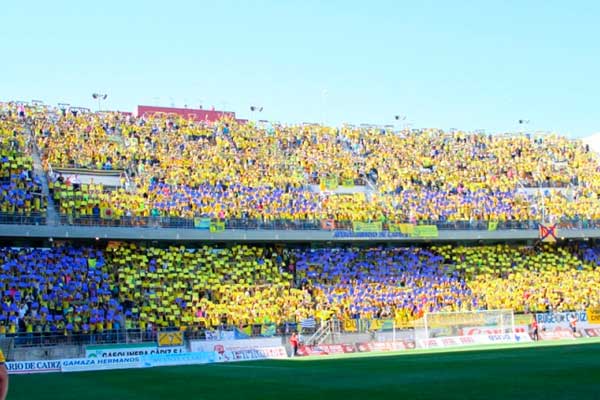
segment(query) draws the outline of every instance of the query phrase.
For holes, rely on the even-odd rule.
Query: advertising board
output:
[[[171,366],[182,365],[190,365],[212,363],[217,361],[217,354],[214,352],[187,352],[189,353],[167,354],[154,354],[141,356],[141,367],[148,367]]]
[[[501,334],[505,331],[500,328],[480,326],[476,326],[472,327],[464,327],[458,330],[460,336],[486,335],[496,335]],[[515,326],[515,333],[520,334],[528,334],[529,330],[528,326],[524,325]]]
[[[139,356],[155,354],[176,354],[183,353],[188,350],[182,346],[159,347],[156,343],[141,343],[139,344],[126,344],[110,345],[86,346],[86,357],[91,358],[123,357]]]
[[[579,327],[588,327],[589,325],[586,311],[580,311],[578,312],[561,312],[541,313],[537,313],[536,316],[537,323],[539,324],[540,328],[552,329],[558,327],[568,328],[570,320],[573,316],[576,318],[578,328]]]
[[[288,357],[285,347],[281,346],[277,346],[273,347],[264,347],[252,349],[224,350],[225,351],[214,352],[217,362],[230,362],[247,361],[271,359],[283,359]]]
[[[282,342],[281,338],[258,338],[256,339],[223,340],[198,340],[190,341],[190,351],[195,352],[207,352],[214,351],[218,352],[238,350],[249,350],[261,348],[282,346]]]
[[[142,366],[140,356],[131,356],[127,357],[117,357],[95,358],[65,359],[61,361],[61,372],[77,372],[84,371],[107,370],[135,368],[139,368]]]
[[[571,339],[575,339],[575,335],[573,333],[571,329],[557,326],[553,329],[543,329],[539,331],[539,335],[542,340],[556,340]]]
[[[36,373],[59,372],[61,369],[61,364],[62,360],[38,360],[36,361],[29,361],[7,362],[6,365],[9,374],[25,374]]]
[[[522,334],[517,333],[513,334],[503,333],[505,334],[487,334],[463,336],[443,337],[437,338],[423,339],[418,341],[419,347],[424,348],[441,348],[458,346],[481,345],[499,343],[513,343],[531,341],[530,335],[524,333]]]
[[[336,354],[353,353],[357,351],[353,344],[332,344],[330,345],[324,344],[321,345],[311,346],[300,345],[298,350],[298,354],[303,356],[322,355]]]
[[[357,352],[370,352],[393,351],[398,351],[405,350],[414,349],[416,343],[408,341],[398,341],[394,342],[367,342],[357,343],[355,344]]]

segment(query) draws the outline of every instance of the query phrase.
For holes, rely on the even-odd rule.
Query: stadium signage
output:
[[[226,362],[245,361],[271,359],[283,359],[288,357],[286,350],[283,346],[279,346],[275,347],[269,347],[253,349],[236,350],[219,352],[215,352],[217,362]]]
[[[530,341],[532,341],[528,334],[515,334],[506,333],[502,334],[491,334],[464,336],[445,337],[439,338],[423,339],[419,341],[420,348],[441,348],[459,346],[478,345],[500,343],[512,343]]]
[[[414,349],[416,343],[408,341],[401,341],[399,342],[372,342],[356,343],[356,348],[358,352],[365,352],[390,351],[396,351]]]
[[[250,339],[228,340],[220,340],[216,341],[212,340],[200,340],[190,341],[190,351],[195,352],[212,352],[210,351],[220,352],[242,350],[250,350],[268,348],[280,346],[282,343],[281,338],[262,338],[260,339]]]
[[[585,329],[584,331],[588,337],[600,337],[600,328],[588,328],[590,329]]]
[[[183,332],[180,331],[176,332],[158,332],[158,338],[157,342],[159,347],[174,346],[183,346]]]
[[[359,352],[363,353],[368,352],[399,351],[414,349],[415,347],[415,343],[408,340],[401,340],[403,341],[390,342],[362,342],[351,344],[318,345],[314,346],[301,346],[299,349],[299,354],[305,356],[325,355],[336,354],[343,354]]]
[[[542,340],[551,340],[572,339],[576,339],[571,329],[558,327],[553,330],[543,330],[538,334]]]
[[[50,361],[44,360],[46,361],[33,361],[11,362],[7,362],[6,365],[9,374],[23,374],[36,373],[59,372],[61,369],[61,360],[54,360]]]
[[[61,372],[74,372],[82,371],[103,370],[122,369],[131,368],[139,368],[142,366],[141,361],[139,356],[134,356],[130,357],[93,358],[69,359],[62,360],[61,365]]]
[[[471,327],[461,328],[461,334],[465,336],[480,335],[495,335],[503,333],[501,328]],[[516,333],[527,334],[529,330],[527,326],[515,326],[514,332]]]
[[[587,314],[584,310],[579,312],[565,312],[543,313],[536,313],[536,319],[538,324],[551,325],[555,325],[568,326],[570,318],[574,315],[578,322],[588,322]]]
[[[586,311],[586,315],[589,323],[592,324],[600,324],[600,308],[588,308]]]
[[[298,354],[305,356],[318,355],[341,354],[348,353],[352,353],[356,352],[355,346],[351,344],[336,344],[332,345],[328,345],[306,346],[301,346],[298,350]]]
[[[384,231],[376,232],[339,231],[338,231],[333,232],[333,238],[365,238],[369,239],[390,238],[405,238],[409,237],[409,235],[399,232]]]
[[[191,365],[213,363],[217,361],[217,357],[215,352],[189,352],[191,353],[167,354],[154,354],[141,357],[141,366],[146,367],[173,366],[180,365]]]
[[[91,358],[125,357],[149,355],[154,354],[177,354],[187,352],[186,348],[182,346],[164,347],[159,347],[154,344],[144,344],[140,345],[135,345],[97,346],[86,346],[86,357]]]

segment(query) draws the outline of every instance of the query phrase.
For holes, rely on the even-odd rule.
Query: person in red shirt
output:
[[[573,334],[576,334],[577,332],[577,327],[576,329],[577,322],[577,318],[575,314],[571,314],[569,321],[569,324],[572,330]]]
[[[532,336],[533,340],[537,341],[539,340],[538,325],[537,321],[536,320],[534,316],[532,324]]]
[[[296,332],[294,332],[290,338],[290,344],[292,348],[292,357],[294,357],[298,355],[299,338]]]

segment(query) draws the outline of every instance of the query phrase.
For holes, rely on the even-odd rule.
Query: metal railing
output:
[[[60,224],[70,226],[116,227],[131,228],[164,228],[210,230],[210,226],[198,226],[194,220],[190,218],[161,216],[105,218],[98,216],[67,215],[60,214]],[[311,231],[333,230],[324,228],[323,221],[319,220],[258,219],[232,219],[222,220],[214,219],[210,221],[222,223],[225,230],[246,230],[250,231],[259,230],[281,230],[288,231],[292,230]],[[462,230],[485,231],[490,229],[490,221],[445,221],[423,220],[417,222],[416,225],[435,225],[438,230]],[[31,212],[29,213],[0,213],[0,224],[19,225],[46,225],[46,212]],[[555,225],[560,229],[600,229],[600,220],[573,218],[564,218],[555,222],[549,223],[543,223],[543,225]],[[538,229],[542,222],[535,220],[515,221],[499,221],[493,230],[525,230]],[[334,230],[339,231],[353,231],[353,221],[334,221]],[[390,231],[391,227],[403,223],[415,225],[415,223],[403,222],[382,222],[382,231]],[[399,231],[397,236],[402,236]]]
[[[66,225],[107,227],[146,228],[165,228],[210,230],[209,226],[198,227],[193,219],[188,218],[159,216],[141,217],[102,218],[97,216],[75,216],[61,214],[60,223]],[[333,230],[323,228],[322,220],[298,220],[276,219],[271,220],[253,219],[233,219],[221,220],[215,219],[211,221],[223,223],[225,229],[230,230]],[[443,221],[423,220],[416,223],[402,222],[386,223],[382,223],[382,231],[390,231],[391,226],[403,223],[417,225],[436,225],[438,230],[472,230],[485,231],[490,230],[490,222],[485,220],[479,221]],[[592,220],[575,218],[571,219],[566,218],[552,223],[543,223],[543,225],[552,225],[556,224],[559,229],[600,229],[600,220]],[[499,221],[493,230],[525,230],[538,229],[542,222],[535,220],[515,221]],[[353,221],[334,221],[335,231],[353,231]]]
[[[5,335],[0,337],[13,340],[14,347],[31,347],[65,345],[80,345],[130,343],[157,342],[158,334],[157,329],[143,329],[135,328],[132,329],[106,330],[102,332],[88,333],[80,333],[60,331],[54,332],[37,332],[33,333],[21,332]],[[228,325],[221,325],[217,327],[205,328],[189,328],[182,331],[185,340],[203,340],[222,336],[225,331],[237,337],[268,337],[285,335],[297,329],[298,324],[294,322],[290,322],[277,325],[271,324],[255,324],[239,327]],[[160,332],[171,331],[181,331],[176,326],[167,328],[160,328]],[[267,332],[262,328],[268,326],[274,326],[274,330]],[[238,334],[234,335],[237,330]]]
[[[0,213],[0,224],[7,224],[12,225],[16,224],[23,225],[46,225],[46,214],[39,212],[32,212],[30,213]]]

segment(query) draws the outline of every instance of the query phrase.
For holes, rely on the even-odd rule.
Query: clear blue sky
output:
[[[600,81],[600,1],[490,1],[336,1],[332,0],[230,1],[45,1],[4,1],[0,10],[0,100],[23,100],[40,99],[50,103],[62,102],[96,108],[90,93],[100,91],[110,95],[104,108],[132,110],[139,104],[224,106],[247,118],[251,103],[265,107],[260,118],[284,122],[373,123],[392,124],[394,114],[406,115],[414,127],[428,127],[499,130],[515,130],[519,118],[531,120],[529,129],[551,130],[583,136],[600,131],[599,105]]]

